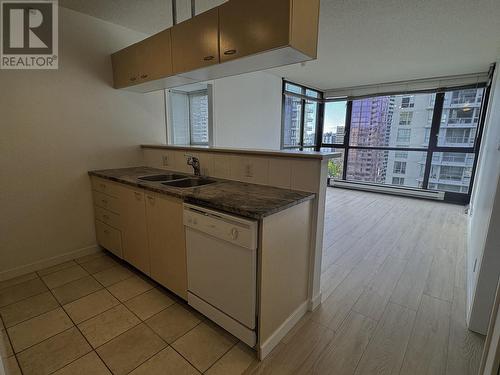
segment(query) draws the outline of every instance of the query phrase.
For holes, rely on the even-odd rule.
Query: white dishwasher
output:
[[[197,310],[252,347],[256,345],[256,331],[257,249],[258,227],[257,221],[245,219],[190,204],[184,204],[184,222],[186,233],[188,288],[188,303]]]

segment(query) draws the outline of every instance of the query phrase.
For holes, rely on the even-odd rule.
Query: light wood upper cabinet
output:
[[[123,256],[125,260],[137,268],[144,273],[150,275],[150,261],[148,237],[146,222],[146,210],[145,195],[143,191],[139,189],[135,189],[123,186],[120,198],[122,221],[123,228],[122,237]]]
[[[167,29],[144,40],[112,54],[112,58],[114,85],[115,88],[121,88],[161,78],[172,75],[171,29]]]
[[[111,55],[113,70],[113,79],[115,88],[120,88],[135,84],[138,78],[138,68],[137,70],[138,63],[136,60],[137,55],[135,46],[133,45],[115,53]]]
[[[167,29],[146,39],[138,45],[139,49],[139,58],[138,58],[141,82],[157,79],[172,75],[172,57],[171,34],[171,29]]]
[[[174,74],[180,73],[197,69],[207,66],[219,63],[218,26],[218,8],[215,8],[194,17],[176,25],[171,28],[172,42],[172,61]]]
[[[315,59],[317,52],[317,42],[319,15],[319,0],[254,0],[250,1],[244,0],[230,0],[219,7],[220,59],[223,62],[283,47],[290,46],[310,57]]]
[[[113,54],[112,57],[115,88],[129,87],[131,91],[146,92],[214,79],[301,62],[316,58],[317,48],[320,0],[229,0],[221,5],[174,26]],[[221,64],[239,58],[241,63]]]
[[[181,200],[175,198],[147,193],[146,196],[147,223],[151,264],[151,277],[158,282],[183,298],[187,300],[187,274],[186,249],[183,219],[183,204]]]
[[[289,40],[290,0],[254,0],[250,1],[246,0],[231,0],[219,6],[220,50],[220,58],[221,62],[228,61],[271,49],[287,45]]]

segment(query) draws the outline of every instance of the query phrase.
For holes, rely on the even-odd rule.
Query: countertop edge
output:
[[[177,150],[220,153],[241,154],[247,154],[263,156],[284,157],[295,158],[316,159],[321,160],[341,157],[342,153],[340,152],[303,152],[297,151],[275,150],[243,149],[212,147],[187,146],[173,145],[165,145],[143,144],[139,146],[143,149],[156,149]]]
[[[187,203],[196,204],[205,207],[248,218],[259,220],[305,202],[311,200],[315,199],[316,195],[315,193],[308,193],[309,195],[290,203],[274,209],[262,214],[253,214],[246,211],[239,211],[238,209],[216,205],[204,200],[184,196],[171,191],[156,189],[149,185],[143,184],[139,182],[134,182],[116,177],[106,175],[97,170],[92,170],[87,172],[89,176],[93,176],[105,179],[111,181],[157,193],[178,198]],[[266,185],[258,185],[261,186],[268,186]]]

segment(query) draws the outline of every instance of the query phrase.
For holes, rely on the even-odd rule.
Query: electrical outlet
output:
[[[168,166],[169,164],[169,156],[167,155],[163,155],[163,166]]]

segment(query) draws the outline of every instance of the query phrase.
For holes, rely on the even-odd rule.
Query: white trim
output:
[[[259,344],[258,351],[259,360],[263,360],[279,343],[285,336],[298,322],[306,313],[308,308],[308,301],[304,301],[282,324],[264,343]]]
[[[413,197],[418,197],[439,200],[444,200],[444,191],[430,191],[417,189],[407,188],[394,187],[390,186],[384,186],[367,183],[355,183],[343,181],[337,181],[333,180],[333,187],[349,188],[351,189],[367,191],[382,193],[387,193],[397,195]]]
[[[321,303],[322,297],[322,293],[320,292],[313,297],[312,297],[308,304],[308,311],[314,311]]]
[[[37,271],[51,266],[83,256],[95,253],[102,250],[98,245],[93,245],[87,247],[76,250],[60,255],[21,266],[0,272],[0,281],[6,280],[29,273]]]

